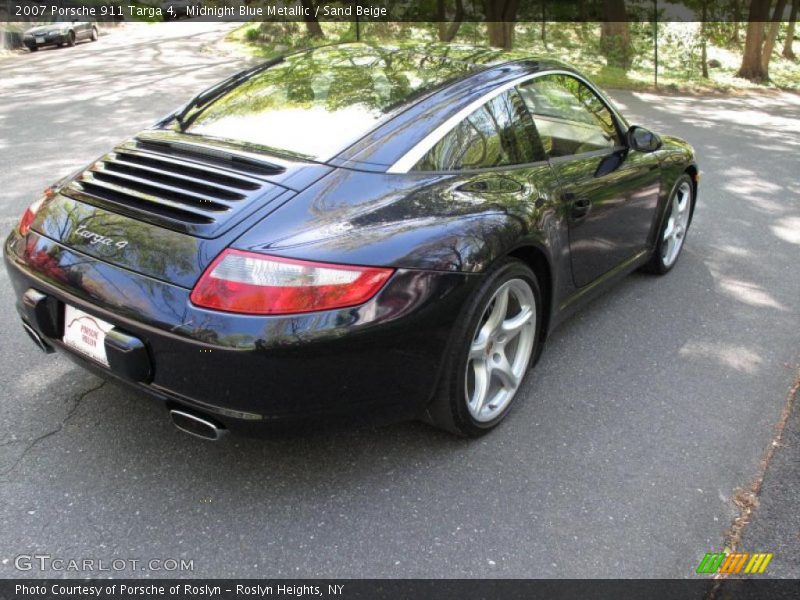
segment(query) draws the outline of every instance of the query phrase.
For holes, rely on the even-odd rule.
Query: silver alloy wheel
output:
[[[691,208],[692,186],[688,181],[683,181],[675,192],[671,201],[671,207],[667,225],[664,232],[661,253],[663,263],[665,267],[671,267],[678,257],[688,228]]]
[[[501,414],[514,397],[524,376],[531,356],[536,330],[536,301],[530,285],[522,279],[513,279],[504,283],[495,293],[485,309],[477,328],[470,348],[466,371],[465,397],[470,414],[477,422],[489,422]]]

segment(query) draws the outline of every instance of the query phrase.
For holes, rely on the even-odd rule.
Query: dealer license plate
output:
[[[44,44],[45,42],[45,38],[43,37],[36,37],[35,40],[37,44]]]
[[[104,342],[106,333],[112,329],[113,325],[86,313],[69,305],[65,305],[65,327],[63,341],[65,345],[86,356],[108,366]]]

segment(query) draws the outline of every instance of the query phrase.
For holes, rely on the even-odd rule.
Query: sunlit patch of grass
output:
[[[291,52],[296,50],[334,43],[351,41],[355,41],[355,23],[325,23],[321,24],[324,33],[324,37],[313,37],[309,35],[303,23],[269,23],[253,22],[242,26],[229,33],[226,37],[226,41],[240,44],[250,55],[258,57],[270,57]]]

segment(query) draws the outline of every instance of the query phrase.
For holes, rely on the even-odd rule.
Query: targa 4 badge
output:
[[[91,245],[115,246],[117,248],[122,249],[128,245],[128,240],[120,240],[115,242],[113,238],[101,235],[91,231],[81,224],[75,231],[75,235],[88,239]]]

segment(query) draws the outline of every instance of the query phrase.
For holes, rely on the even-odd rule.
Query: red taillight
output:
[[[29,232],[30,227],[38,212],[41,208],[44,202],[53,196],[54,192],[52,188],[46,188],[42,197],[32,203],[25,211],[19,223],[18,228],[20,235],[25,235]]]
[[[283,258],[229,249],[218,256],[206,270],[192,291],[190,299],[197,306],[231,312],[253,314],[291,314],[334,309],[359,305],[373,297],[392,275],[394,269],[327,264]]]

